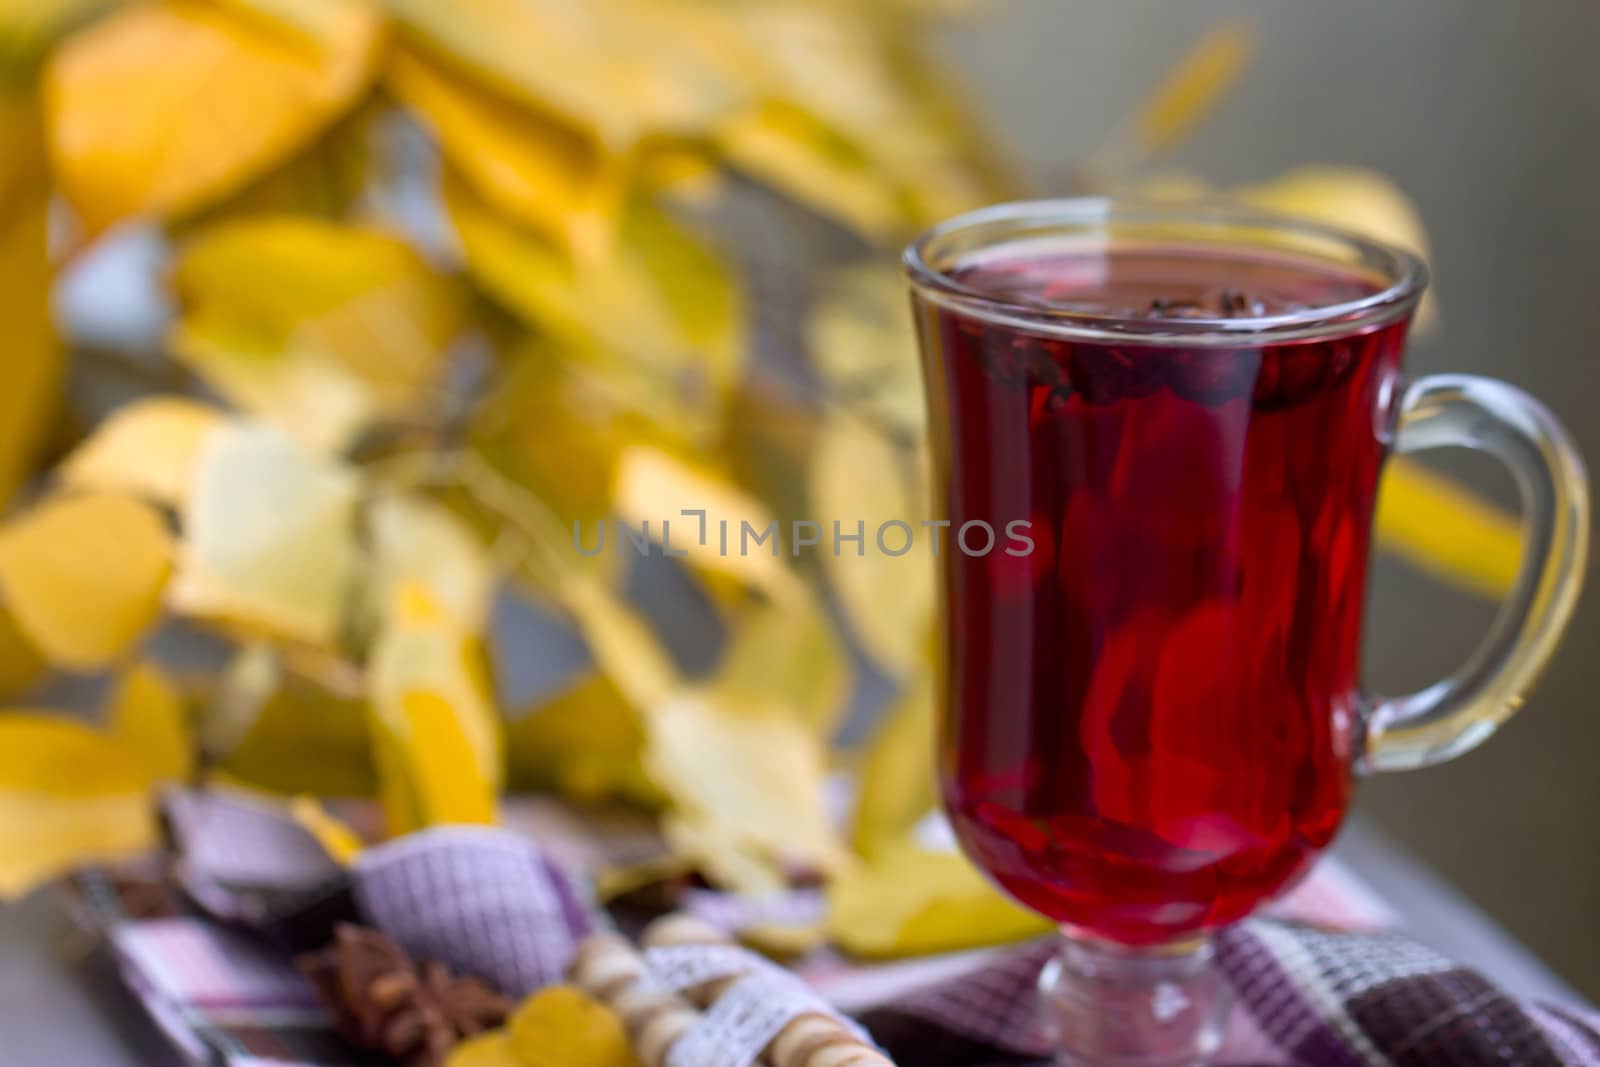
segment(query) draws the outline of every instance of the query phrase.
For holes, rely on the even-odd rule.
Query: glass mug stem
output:
[[[1377,701],[1368,716],[1366,748],[1359,766],[1362,771],[1410,770],[1449,760],[1479,745],[1520,708],[1523,698],[1549,660],[1576,605],[1583,578],[1588,541],[1589,507],[1588,484],[1583,464],[1567,432],[1543,405],[1520,389],[1492,379],[1467,375],[1438,375],[1420,379],[1406,391],[1400,405],[1394,452],[1402,454],[1446,447],[1463,447],[1492,454],[1507,464],[1521,493],[1525,541],[1519,574],[1486,639],[1466,665],[1450,677],[1411,695]]]
[[[1196,1067],[1207,1062],[1221,1046],[1233,995],[1224,978],[1213,966],[1213,946],[1208,938],[1168,946],[1136,948],[1066,935],[1058,951],[1041,972],[1039,984],[1046,1025],[1061,1052],[1058,1062],[1066,1067]]]

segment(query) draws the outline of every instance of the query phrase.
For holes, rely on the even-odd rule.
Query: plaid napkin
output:
[[[480,828],[436,829],[368,850],[349,871],[329,870],[319,850],[307,849],[305,831],[254,802],[216,794],[190,794],[169,815],[179,844],[183,882],[207,914],[157,919],[127,919],[106,880],[91,873],[80,879],[81,899],[108,937],[129,987],[191,1061],[221,1067],[331,1067],[371,1063],[339,1042],[285,946],[326,938],[334,915],[352,917],[382,930],[413,954],[487,977],[513,996],[559,980],[579,941],[605,919],[587,906],[584,886],[520,833]],[[1337,866],[1324,865],[1289,904],[1291,918],[1258,919],[1226,932],[1218,940],[1218,964],[1238,995],[1230,1033],[1218,1063],[1235,1067],[1433,1067],[1600,1065],[1600,1017],[1562,1007],[1517,1001],[1479,975],[1393,932],[1371,929],[1381,912]],[[902,1067],[981,1067],[1039,1062],[1049,1049],[1034,1020],[1033,985],[1052,946],[1041,943],[889,967],[863,968],[823,956],[800,970],[824,996],[855,1014]],[[814,917],[818,898],[804,893],[750,905],[716,894],[696,894],[690,907],[726,927]],[[1326,930],[1328,919],[1365,930]]]

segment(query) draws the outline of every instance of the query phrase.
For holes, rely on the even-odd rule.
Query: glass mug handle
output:
[[[1541,403],[1519,389],[1496,380],[1468,375],[1440,375],[1422,378],[1407,388],[1400,405],[1393,452],[1403,454],[1443,447],[1465,447],[1490,453],[1507,464],[1519,488],[1523,511],[1524,545],[1517,578],[1487,637],[1468,662],[1452,676],[1413,694],[1375,701],[1368,715],[1366,748],[1358,766],[1365,771],[1409,770],[1449,760],[1477,746],[1514,714],[1551,655],[1574,610],[1583,579],[1588,545],[1589,501],[1585,467],[1565,429]]]

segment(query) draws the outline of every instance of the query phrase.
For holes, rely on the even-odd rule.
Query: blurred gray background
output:
[[[1542,397],[1573,430],[1587,456],[1600,465],[1600,424],[1591,414],[1600,396],[1600,195],[1600,72],[1594,65],[1600,3],[1484,0],[1258,0],[989,0],[988,15],[951,32],[946,46],[999,126],[995,135],[1046,183],[1097,144],[1210,25],[1243,14],[1258,28],[1258,55],[1232,97],[1169,162],[1222,185],[1259,180],[1295,165],[1323,162],[1369,165],[1396,179],[1418,203],[1431,235],[1442,327],[1411,351],[1411,373],[1457,370],[1495,375]],[[1365,783],[1358,809],[1431,864],[1595,1001],[1600,998],[1600,834],[1592,816],[1600,799],[1600,719],[1588,705],[1600,683],[1593,650],[1600,627],[1600,593],[1591,582],[1564,648],[1523,714],[1480,750],[1449,766]],[[1384,561],[1376,569],[1369,603],[1366,678],[1373,691],[1414,689],[1454,669],[1485,630],[1493,607]],[[1509,506],[1509,480],[1488,461],[1448,459],[1443,465]]]

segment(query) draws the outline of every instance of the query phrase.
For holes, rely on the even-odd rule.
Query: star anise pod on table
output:
[[[334,1016],[337,1029],[351,1044],[383,1053],[410,1067],[440,1067],[458,1041],[503,1024],[512,1003],[479,978],[456,975],[438,961],[414,961],[400,946],[377,930],[343,923],[336,928],[334,941],[321,951],[300,956],[297,962]]]

